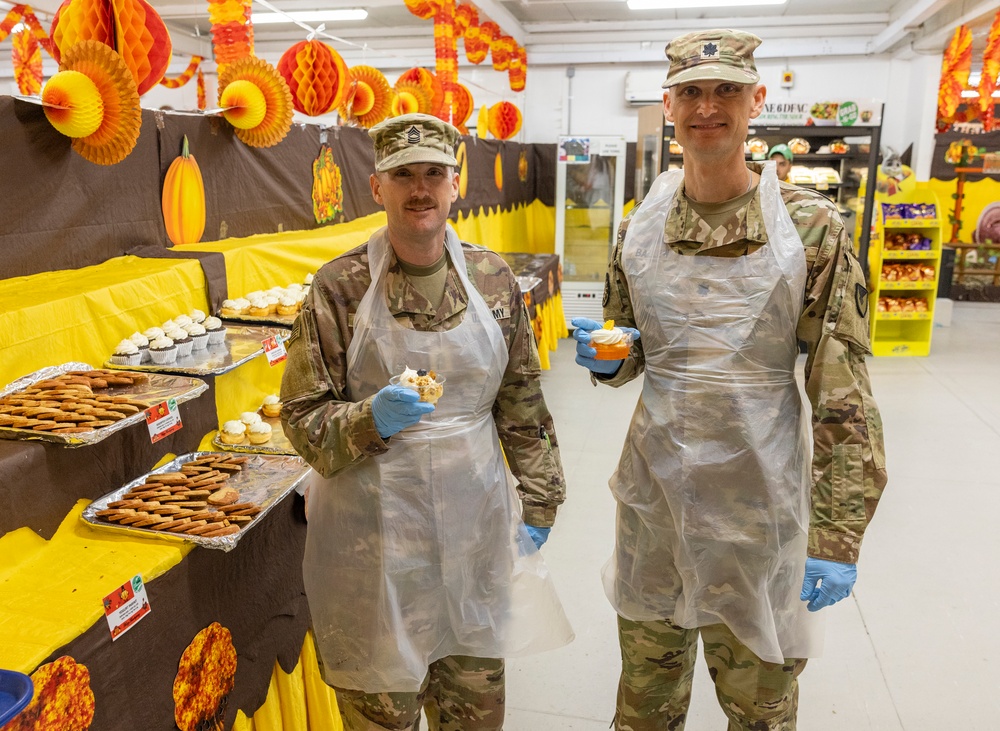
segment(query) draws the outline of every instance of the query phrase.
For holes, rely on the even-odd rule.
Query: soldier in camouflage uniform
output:
[[[376,173],[371,178],[373,197],[386,208],[388,225],[364,244],[320,268],[288,344],[288,362],[282,386],[284,432],[317,473],[307,492],[309,528],[303,570],[324,678],[336,689],[342,717],[348,731],[416,730],[422,707],[433,730],[492,731],[504,726],[504,657],[556,646],[572,639],[539,553],[565,494],[558,442],[539,384],[540,366],[531,326],[516,279],[504,261],[492,251],[459,241],[446,219],[459,187],[453,151],[459,131],[436,118],[416,113],[388,120],[369,131],[375,145]],[[447,378],[438,404],[417,403],[417,392],[386,383],[407,366],[435,369]],[[534,578],[533,586],[514,597],[513,584]],[[516,493],[504,467],[504,455],[518,485]]]
[[[618,613],[622,663],[614,728],[625,731],[682,730],[686,721],[698,635],[730,730],[794,731],[796,722],[798,676],[819,647],[813,612],[846,597],[853,586],[861,540],[886,483],[881,419],[872,395],[864,358],[870,351],[866,281],[835,205],[820,194],[777,181],[773,165],[746,164],[742,149],[750,119],[761,113],[765,96],[751,55],[761,40],[746,32],[718,30],[689,34],[670,42],[664,108],[684,149],[684,170],[661,174],[646,200],[622,224],[606,281],[603,314],[620,326],[639,328],[629,356],[621,361],[597,361],[590,343],[596,322],[577,321],[577,362],[591,369],[592,381],[617,387],[645,373],[643,391],[612,487],[618,502],[616,551],[605,573],[607,592]],[[797,339],[807,343],[806,391],[813,408],[812,478],[794,373]]]

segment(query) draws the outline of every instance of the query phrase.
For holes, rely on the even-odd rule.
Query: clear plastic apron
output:
[[[420,687],[430,663],[445,656],[513,657],[563,646],[573,636],[543,561],[522,524],[514,483],[502,456],[491,410],[509,357],[501,330],[468,277],[460,242],[449,225],[445,249],[470,299],[462,323],[445,332],[418,332],[398,323],[386,307],[386,274],[391,257],[385,228],[370,238],[368,249],[372,282],[356,313],[354,335],[346,356],[350,399],[361,400],[375,393],[405,367],[433,369],[447,377],[443,396],[421,422],[392,436],[388,453],[364,460],[328,479],[315,475],[309,490],[309,524],[302,570],[325,680],[333,686],[372,692],[416,692]]]
[[[796,328],[802,307],[806,270],[803,247],[781,198],[773,163],[765,165],[758,188],[769,242],[750,255],[734,258],[679,255],[663,242],[664,223],[683,178],[682,170],[660,174],[627,230],[622,257],[646,360],[644,385],[611,488],[618,501],[616,552],[603,570],[607,595],[620,615],[636,621],[668,619],[687,629],[722,622],[752,651],[767,662],[781,662],[784,658],[817,656],[822,648],[822,626],[799,598],[804,573],[809,519],[809,451],[802,405],[794,373],[797,352]]]

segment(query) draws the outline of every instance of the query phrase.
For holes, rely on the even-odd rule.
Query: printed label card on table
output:
[[[183,425],[180,417],[176,400],[172,398],[153,406],[145,411],[145,417],[150,436],[151,442],[154,443],[181,429]]]
[[[266,356],[270,366],[274,366],[287,359],[287,354],[282,340],[273,335],[261,341]]]
[[[140,575],[136,575],[103,599],[104,610],[113,641],[130,629],[140,620],[151,611],[146,592],[144,583]]]

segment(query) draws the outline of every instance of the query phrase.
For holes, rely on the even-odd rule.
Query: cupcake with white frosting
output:
[[[206,318],[206,314],[202,311],[198,309],[193,309],[189,316],[194,323],[203,324]]]
[[[149,340],[143,333],[135,332],[127,338],[136,345],[140,354],[140,363],[145,363],[150,361],[149,350]]]
[[[246,426],[242,421],[236,420],[231,420],[224,423],[219,433],[220,441],[226,444],[239,444],[244,441],[246,434]]]
[[[180,327],[176,326],[166,331],[166,336],[172,340],[177,348],[177,358],[182,359],[188,357],[192,352],[194,343],[192,337]]]
[[[124,339],[115,348],[110,358],[110,362],[116,365],[131,366],[136,366],[140,364],[141,360],[141,355],[138,347],[129,339]]]
[[[225,341],[227,330],[220,319],[213,316],[208,316],[203,324],[208,334],[209,338],[208,342],[210,346],[223,344]]]
[[[247,435],[251,443],[257,445],[266,443],[270,440],[272,433],[272,429],[271,425],[264,422],[259,422],[248,427]]]
[[[204,326],[196,322],[193,322],[183,328],[193,340],[193,351],[202,350],[207,347],[209,340],[209,336]]]
[[[166,336],[162,336],[151,341],[150,346],[150,355],[153,363],[160,365],[174,363],[177,358],[177,348],[174,344],[173,340]]]
[[[261,409],[264,415],[264,416],[273,418],[280,416],[282,404],[278,396],[273,394],[264,397]]]

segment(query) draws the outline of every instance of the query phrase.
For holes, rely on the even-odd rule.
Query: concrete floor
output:
[[[805,731],[994,731],[1000,728],[1000,587],[994,586],[1000,543],[1000,305],[956,303],[951,327],[936,327],[930,357],[868,359],[875,397],[884,417],[889,484],[863,546],[854,596],[827,610],[826,655],[811,661],[801,677],[799,728]],[[640,387],[639,380],[619,390],[591,387],[585,372],[573,363],[574,342],[563,340],[543,381],[546,399],[554,415],[568,486],[568,496],[544,553],[577,636],[574,643],[555,652],[509,662],[507,731],[607,730],[613,716],[616,685],[620,668],[614,614],[604,595],[599,571],[612,552],[614,504],[606,483],[614,469]],[[700,655],[687,731],[724,731],[727,723],[715,700],[714,689]]]

